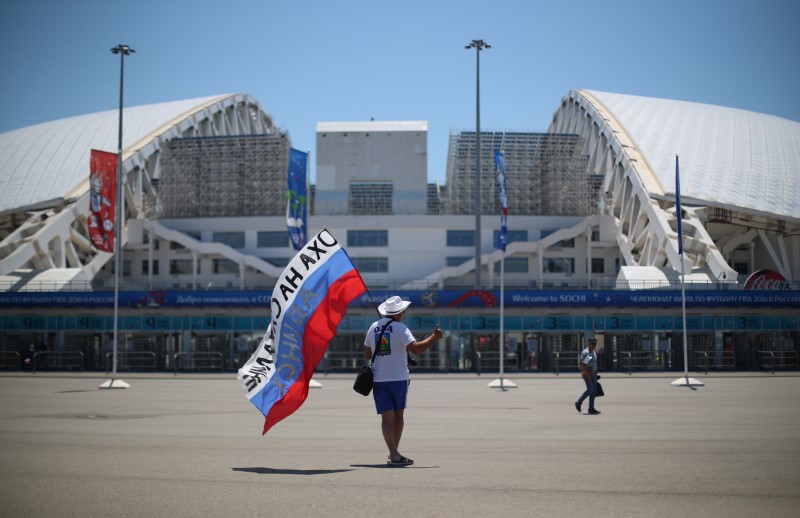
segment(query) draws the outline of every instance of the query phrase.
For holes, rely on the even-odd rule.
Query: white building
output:
[[[552,368],[560,351],[575,351],[589,332],[605,331],[613,358],[607,364],[618,369],[635,354],[676,367],[673,333],[679,330],[671,304],[639,302],[631,288],[676,288],[682,268],[693,289],[706,289],[708,304],[691,303],[691,362],[710,350],[736,355],[736,365],[753,368],[764,351],[798,351],[800,322],[800,123],[730,108],[575,89],[565,95],[548,129],[576,144],[582,171],[581,192],[599,193],[587,214],[553,215],[510,211],[504,282],[509,303],[506,339],[520,345],[519,368]],[[226,367],[233,368],[266,327],[265,298],[293,253],[287,236],[283,202],[290,141],[253,97],[235,94],[125,109],[123,152],[125,214],[121,292],[141,301],[121,307],[128,352],[153,351],[159,368],[170,368],[172,355],[217,352]],[[451,148],[447,186],[429,185],[427,179],[427,123],[423,121],[319,122],[309,235],[325,227],[342,242],[376,296],[398,292],[414,298],[421,324],[436,320],[452,328],[443,355],[457,350],[461,369],[482,350],[488,358],[497,343],[496,293],[501,252],[494,248],[499,224],[490,148],[482,157],[484,200],[480,248],[481,287],[475,287],[475,218],[459,199],[470,194],[468,170]],[[87,237],[89,151],[116,149],[116,110],[26,127],[0,135],[0,303],[0,349],[13,350],[30,339],[63,353],[79,350],[93,368],[100,366],[109,341],[108,291],[114,285],[113,254],[95,251]],[[362,302],[343,323],[331,352],[350,359],[374,310]],[[749,274],[768,269],[792,289],[770,299],[742,292]],[[676,154],[680,156],[684,255],[679,255],[674,183]],[[486,145],[529,146],[534,134],[507,134],[487,133]],[[219,166],[203,169],[190,164],[193,145],[214,155]],[[523,182],[526,168],[508,154],[507,167]],[[255,190],[265,203],[243,206],[240,196]],[[558,197],[559,177],[544,174],[549,189]],[[193,188],[210,177],[216,183],[202,191]],[[718,287],[735,292],[732,300],[718,296]],[[583,197],[564,191],[564,200]],[[257,184],[237,184],[239,176]]]

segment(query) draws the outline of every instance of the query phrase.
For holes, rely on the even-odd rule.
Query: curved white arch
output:
[[[548,132],[579,134],[585,139],[584,151],[590,158],[589,166],[595,173],[604,175],[603,202],[606,209],[617,221],[617,242],[628,265],[670,267],[682,272],[678,249],[677,222],[673,203],[665,201],[663,197],[674,185],[666,185],[664,174],[660,175],[649,163],[649,159],[613,112],[594,93],[584,90],[574,90],[569,92],[554,115]],[[684,266],[687,273],[693,268],[708,268],[716,278],[736,278],[736,273],[727,263],[693,210],[684,207],[683,236]]]
[[[0,243],[0,276],[22,269],[45,270],[57,268],[71,270],[75,279],[91,280],[113,254],[96,251],[89,242],[86,218],[88,211],[88,157],[91,149],[109,149],[108,138],[99,142],[96,135],[102,132],[92,124],[108,129],[110,111],[35,126],[0,136],[0,149],[15,149],[0,167],[3,176],[11,176],[15,169],[32,175],[43,174],[33,163],[53,163],[59,153],[58,149],[40,150],[35,158],[30,155],[37,135],[50,135],[52,140],[71,140],[72,151],[61,162],[61,171],[45,171],[48,178],[56,178],[59,174],[80,175],[80,181],[68,189],[52,190],[38,198],[30,198],[6,212],[26,210],[31,216]],[[125,139],[122,162],[125,220],[145,218],[158,204],[157,193],[152,181],[159,176],[161,145],[174,138],[249,135],[266,135],[279,133],[272,120],[255,99],[246,94],[227,94],[219,96],[125,109],[123,120],[125,127],[131,131]],[[268,263],[242,254],[230,248],[216,246],[212,252],[276,278],[281,270]],[[151,220],[146,227],[157,236],[172,240],[174,232]],[[128,238],[123,231],[122,246]],[[200,255],[205,250],[197,244]],[[26,161],[29,169],[20,168]],[[109,132],[117,139],[116,130]]]

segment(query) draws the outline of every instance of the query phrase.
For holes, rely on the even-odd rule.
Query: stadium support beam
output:
[[[678,254],[677,216],[672,206],[663,207],[666,190],[626,129],[602,103],[588,92],[575,90],[569,93],[554,116],[549,131],[557,133],[574,133],[586,138],[587,146],[586,152],[600,168],[595,173],[604,175],[604,202],[609,212],[617,221],[617,241],[626,263],[631,266],[653,266],[661,268],[668,265],[677,272],[685,270],[688,274],[695,268],[707,268],[715,278],[736,278],[736,273],[727,263],[695,212],[684,202],[683,213],[683,246],[686,253]]]

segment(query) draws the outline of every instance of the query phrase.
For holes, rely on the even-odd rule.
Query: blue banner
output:
[[[307,241],[307,170],[308,154],[292,148],[290,149],[288,175],[287,198],[287,213],[286,217],[288,230],[294,250],[301,250]]]
[[[676,177],[675,181],[676,197],[676,214],[677,222],[678,244],[678,251],[681,256],[683,254],[682,239],[682,213],[680,197],[679,165],[679,158],[676,154]]]
[[[680,290],[646,290],[632,291],[610,290],[505,290],[505,307],[681,307],[681,294]],[[270,306],[271,292],[264,290],[247,291],[180,291],[158,292],[119,292],[119,306],[152,309],[162,307],[229,307]],[[352,301],[350,307],[374,307],[373,300],[380,301],[397,294],[420,308],[476,308],[499,307],[499,291],[467,290],[371,291],[371,297],[366,293]],[[784,307],[796,309],[800,306],[800,290],[757,291],[753,290],[731,290],[707,291],[693,290],[686,293],[686,307]],[[113,307],[114,292],[0,292],[0,308],[51,307]]]
[[[504,162],[504,158],[501,151],[494,149],[494,157],[497,173],[497,180],[500,193],[501,203],[501,223],[496,248],[505,252],[507,243],[507,218],[508,212],[507,199],[506,180]]]

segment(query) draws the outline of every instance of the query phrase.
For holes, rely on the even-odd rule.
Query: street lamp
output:
[[[469,45],[465,46],[465,49],[476,48],[476,145],[477,149],[476,154],[476,172],[475,195],[476,216],[475,241],[475,290],[481,290],[481,141],[480,118],[480,52],[484,49],[492,48],[490,45],[482,40],[472,40]]]
[[[121,380],[116,380],[118,361],[118,319],[119,297],[119,279],[122,262],[121,257],[121,229],[123,224],[124,208],[122,166],[123,157],[122,152],[123,138],[122,134],[123,120],[124,57],[136,51],[125,44],[119,44],[111,50],[112,54],[120,54],[120,79],[118,141],[117,173],[116,190],[115,225],[115,258],[114,281],[114,298],[112,372],[112,379],[102,384],[99,388],[130,388],[129,384]]]

